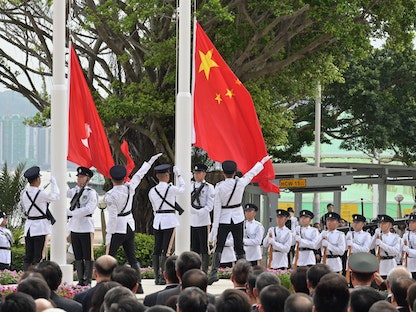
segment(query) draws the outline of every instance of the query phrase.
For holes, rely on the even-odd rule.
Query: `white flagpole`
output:
[[[190,250],[190,199],[191,161],[191,144],[193,103],[190,90],[191,82],[190,76],[191,72],[191,0],[180,0],[178,13],[179,31],[179,43],[177,55],[178,59],[178,68],[177,72],[178,78],[178,92],[176,98],[175,125],[175,163],[181,171],[181,173],[186,183],[186,189],[185,193],[177,198],[178,203],[184,208],[185,212],[179,217],[180,225],[176,230],[175,253],[179,255],[181,252]]]
[[[63,280],[69,283],[73,283],[73,270],[72,265],[66,264],[66,207],[67,203],[66,198],[67,182],[67,160],[66,162],[68,139],[68,116],[67,87],[65,77],[65,28],[66,24],[65,13],[65,1],[61,0],[55,0],[53,4],[53,67],[51,105],[51,173],[56,178],[60,192],[60,200],[52,204],[51,210],[56,220],[52,228],[51,243],[51,260],[59,264],[63,272]]]

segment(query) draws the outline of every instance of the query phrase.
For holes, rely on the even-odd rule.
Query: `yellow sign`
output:
[[[354,203],[344,203],[346,204],[341,204],[341,217],[348,222],[352,222],[352,214],[354,214],[358,213],[358,204]]]
[[[299,188],[306,187],[306,179],[283,179],[281,180],[280,181],[280,187],[283,188]]]

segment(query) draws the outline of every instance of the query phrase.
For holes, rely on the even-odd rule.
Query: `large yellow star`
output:
[[[209,80],[210,69],[213,67],[219,67],[217,63],[213,60],[212,59],[212,54],[213,50],[211,49],[205,54],[201,51],[199,51],[200,59],[201,59],[201,63],[199,68],[199,72],[204,71],[205,75],[207,80]]]
[[[231,99],[234,95],[234,94],[233,90],[229,89],[228,88],[225,95],[229,97]]]
[[[215,100],[217,101],[217,104],[221,104],[222,100],[223,101],[220,94],[216,94]]]

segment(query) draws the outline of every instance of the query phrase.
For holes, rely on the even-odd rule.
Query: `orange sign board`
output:
[[[280,188],[299,188],[306,187],[306,179],[281,179],[280,182]]]

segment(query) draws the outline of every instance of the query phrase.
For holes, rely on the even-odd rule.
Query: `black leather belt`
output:
[[[241,203],[238,204],[226,206],[221,206],[222,209],[228,209],[237,208],[241,206]]]
[[[276,250],[273,249],[273,252],[279,252],[280,253],[282,251]]]
[[[314,249],[308,248],[299,248],[300,251],[311,251]]]
[[[11,248],[9,247],[0,247],[0,250],[11,250]]]
[[[117,216],[119,217],[123,217],[128,215],[132,213],[131,209],[130,211],[123,213],[118,214]]]
[[[30,216],[26,218],[30,219],[28,220],[38,220],[45,219],[48,217],[44,216],[32,216],[34,217]]]
[[[341,257],[340,255],[327,255],[326,258],[331,259]]]
[[[157,210],[156,213],[175,213],[175,210]]]
[[[382,260],[386,260],[393,259],[396,257],[390,256],[383,256],[379,258]]]
[[[92,217],[92,214],[88,214],[90,215],[83,216],[86,217]],[[67,218],[69,219],[73,217],[74,216],[68,216]]]

